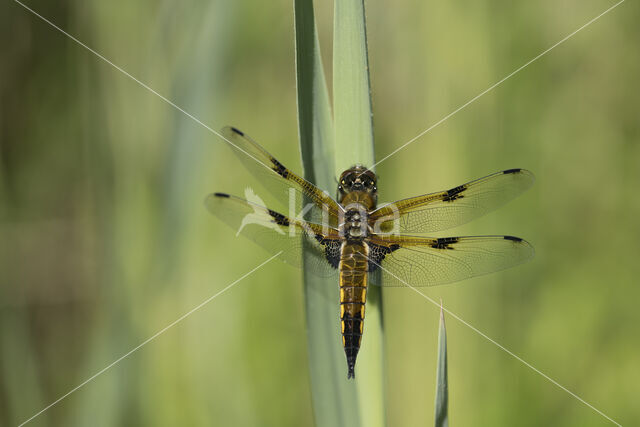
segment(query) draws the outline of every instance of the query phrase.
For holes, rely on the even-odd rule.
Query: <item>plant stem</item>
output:
[[[338,316],[338,285],[335,278],[323,279],[310,274],[304,269],[304,288],[308,341],[309,363],[315,423],[318,427],[344,427],[361,425],[359,411],[353,410],[358,407],[356,385],[346,379],[346,364],[340,336],[340,326]],[[298,110],[300,145],[305,178],[331,194],[335,190],[334,147],[334,132],[327,88],[320,53],[312,0],[294,0]],[[309,259],[305,250],[305,264]]]
[[[374,147],[370,84],[368,60],[365,13],[363,0],[336,0],[334,4],[334,61],[333,68],[335,147],[335,176],[355,164],[369,166],[374,164]],[[368,426],[383,426],[385,422],[384,402],[382,293],[379,286],[370,286],[367,295],[366,319],[361,347],[356,366],[356,382],[360,415],[363,425]]]
[[[373,133],[364,8],[363,0],[340,0],[335,3],[334,50],[334,97],[335,127],[331,120],[331,113],[318,42],[312,0],[294,0],[296,37],[296,60],[300,143],[305,177],[330,194],[335,193],[335,177],[354,164],[374,165]],[[347,381],[345,356],[341,343],[338,316],[338,287],[335,279],[324,280],[305,273],[305,297],[313,406],[316,426],[384,426],[385,420],[383,388],[382,301],[380,287],[369,287],[364,338],[356,367],[356,381]],[[332,295],[327,298],[328,289]]]

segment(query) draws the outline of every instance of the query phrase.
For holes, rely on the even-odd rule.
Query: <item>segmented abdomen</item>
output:
[[[340,296],[342,340],[346,355],[348,366],[348,378],[354,378],[354,368],[362,337],[366,298],[368,266],[368,246],[364,243],[344,243],[342,247],[339,267],[340,275]]]

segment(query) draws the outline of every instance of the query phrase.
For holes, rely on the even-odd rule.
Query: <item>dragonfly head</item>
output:
[[[353,192],[365,193],[369,195],[375,205],[377,198],[377,179],[374,172],[361,165],[355,165],[342,173],[338,183],[338,201],[342,203],[346,195]]]

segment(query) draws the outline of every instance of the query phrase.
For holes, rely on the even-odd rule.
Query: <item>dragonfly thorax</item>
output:
[[[340,233],[348,240],[352,241],[356,240],[358,241],[368,237],[369,233],[367,208],[359,203],[353,203],[345,207],[344,219],[340,223]]]

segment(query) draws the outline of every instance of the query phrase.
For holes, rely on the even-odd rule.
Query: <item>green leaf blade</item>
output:
[[[342,172],[356,164],[371,166],[375,163],[372,114],[364,2],[360,0],[335,0],[334,5],[334,27],[333,84],[335,140],[335,175],[339,176]],[[382,293],[380,286],[370,286],[367,293],[367,302],[363,337],[355,369],[360,417],[364,426],[385,426],[383,334]],[[371,277],[370,283],[377,278]]]
[[[363,1],[336,1],[334,40],[334,121],[331,120],[331,110],[324,76],[311,0],[294,0],[296,23],[296,58],[298,86],[298,107],[301,150],[306,178],[331,194],[335,192],[336,178],[341,172],[355,164],[373,165],[374,159],[372,117]],[[338,287],[334,280],[322,280],[305,273],[305,297],[308,328],[312,395],[316,426],[385,426],[383,383],[382,293],[378,286],[369,288],[363,344],[356,365],[356,381],[347,381],[347,364],[340,338],[338,316]],[[326,289],[331,289],[331,299],[326,297]]]
[[[373,131],[369,71],[364,3],[362,0],[335,0],[333,85],[336,153],[336,174],[341,172],[357,163],[368,165],[374,165]]]
[[[340,325],[338,319],[338,285],[334,279],[323,279],[304,271],[304,291],[312,401],[316,427],[344,427],[361,425],[355,383],[346,379],[346,363],[340,336]],[[334,159],[334,131],[327,87],[321,58],[312,0],[294,0],[298,117],[300,146],[305,178],[331,194],[335,190]],[[309,254],[305,253],[305,262],[309,262]]]
[[[443,310],[441,306],[440,315],[439,340],[438,345],[437,379],[435,405],[435,427],[448,427],[448,377],[447,354],[447,349],[446,330]]]
[[[306,179],[312,178],[314,183],[322,189],[329,192],[335,191],[334,170],[334,131],[328,92],[325,78],[318,37],[312,0],[294,0],[297,92],[297,98],[299,133],[303,166]]]

